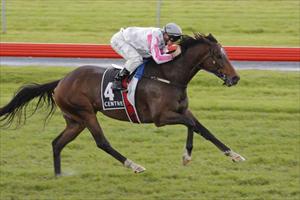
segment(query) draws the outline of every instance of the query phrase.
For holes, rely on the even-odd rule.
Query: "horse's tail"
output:
[[[58,84],[60,80],[55,81],[44,84],[38,84],[34,83],[22,86],[15,94],[11,101],[6,105],[0,109],[0,117],[1,127],[9,127],[12,123],[15,117],[17,116],[17,125],[21,124],[21,122],[25,123],[27,115],[26,114],[26,108],[29,102],[38,96],[39,98],[30,116],[34,114],[37,110],[45,104],[47,105],[47,108],[51,108],[45,120],[46,121],[54,112],[56,107],[55,102],[52,95],[53,95],[54,90]]]

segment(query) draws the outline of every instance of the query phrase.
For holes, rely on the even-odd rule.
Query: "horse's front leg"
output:
[[[182,158],[182,161],[183,165],[187,165],[192,160],[192,156],[193,143],[194,131],[194,127],[187,127],[187,137],[185,146]],[[189,110],[186,110],[184,114],[187,117],[193,120],[194,116],[192,114]]]
[[[183,114],[171,111],[166,111],[168,112],[164,112],[154,121],[157,127],[158,126],[168,125],[177,124],[181,124],[185,125],[188,129],[187,138],[185,147],[184,152],[182,158],[183,165],[187,165],[191,160],[192,159],[191,157],[193,146],[193,139],[195,124],[193,120],[193,117],[188,112]]]
[[[188,128],[186,143],[184,151],[182,158],[182,161],[183,165],[187,165],[192,159],[191,154],[192,154],[193,144],[193,139],[194,133],[193,128],[189,127]]]
[[[227,156],[228,156],[235,162],[245,161],[245,158],[238,154],[233,151],[219,140],[206,128],[193,116],[191,112],[189,112],[189,115],[192,116],[193,120],[195,124],[195,128],[194,131],[202,136],[206,139],[210,141],[217,147]]]

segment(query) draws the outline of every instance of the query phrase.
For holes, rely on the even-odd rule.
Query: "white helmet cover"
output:
[[[169,23],[165,25],[164,28],[164,33],[165,31],[168,35],[173,36],[180,36],[182,35],[182,31],[180,27],[177,24],[173,23]]]

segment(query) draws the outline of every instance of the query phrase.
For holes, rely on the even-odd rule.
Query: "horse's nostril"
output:
[[[232,82],[235,84],[237,84],[240,79],[240,77],[239,76],[235,76],[232,78]]]

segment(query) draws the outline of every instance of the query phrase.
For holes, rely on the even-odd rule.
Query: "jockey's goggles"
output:
[[[175,42],[179,40],[180,38],[181,40],[181,38],[180,34],[179,36],[169,35],[169,39],[171,42]]]

